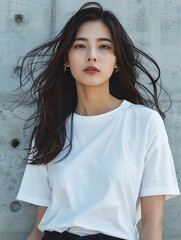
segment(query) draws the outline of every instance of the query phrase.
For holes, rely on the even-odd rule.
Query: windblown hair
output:
[[[22,87],[26,84],[32,81],[31,88],[25,93],[31,96],[36,105],[35,113],[31,116],[29,120],[33,120],[33,128],[29,148],[32,158],[31,164],[46,164],[53,160],[59,152],[63,150],[67,136],[65,126],[66,120],[70,115],[71,119],[71,132],[69,140],[69,151],[61,160],[65,158],[71,150],[72,145],[73,123],[73,114],[75,111],[77,103],[77,97],[75,81],[70,71],[64,71],[64,64],[67,58],[68,52],[71,47],[76,36],[77,31],[82,23],[89,21],[99,21],[105,24],[111,32],[119,71],[111,75],[109,83],[110,92],[115,98],[127,100],[135,104],[141,104],[151,108],[155,108],[164,119],[164,114],[160,108],[158,100],[159,93],[157,89],[161,87],[158,83],[160,79],[160,70],[158,65],[152,58],[142,51],[135,47],[125,30],[113,13],[102,8],[101,5],[95,2],[90,2],[83,5],[68,21],[60,33],[54,39],[47,42],[31,51],[23,58],[22,65],[22,70],[20,76],[20,82]],[[142,59],[146,59],[156,69],[157,77],[153,76],[143,63]],[[144,84],[143,75],[149,81],[152,88],[148,87]]]

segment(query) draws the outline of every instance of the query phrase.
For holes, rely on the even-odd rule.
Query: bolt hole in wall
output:
[[[14,21],[18,24],[22,23],[24,19],[24,15],[22,14],[15,14],[14,19]]]
[[[20,140],[15,138],[13,139],[12,140],[10,143],[13,148],[17,148],[20,144]]]
[[[21,209],[21,205],[19,201],[15,201],[11,202],[11,203],[9,207],[12,212],[17,212]]]

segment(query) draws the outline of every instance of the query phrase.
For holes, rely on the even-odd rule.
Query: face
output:
[[[103,84],[109,84],[109,79],[113,72],[116,65],[116,57],[114,53],[114,47],[112,38],[109,30],[106,25],[101,22],[97,21],[91,21],[83,23],[78,30],[74,41],[68,53],[68,63],[71,72],[76,81],[76,85],[95,86]]]

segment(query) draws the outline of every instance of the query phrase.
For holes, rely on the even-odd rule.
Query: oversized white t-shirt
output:
[[[136,225],[140,217],[140,197],[156,195],[165,195],[165,199],[179,194],[179,191],[172,156],[168,142],[167,134],[162,120],[157,112],[141,105],[135,105],[125,100],[122,104],[117,108],[109,112],[94,116],[81,116],[74,113],[73,120],[73,134],[72,149],[69,155],[63,160],[58,162],[67,152],[68,139],[66,142],[64,151],[60,152],[54,160],[46,165],[27,165],[19,192],[17,198],[24,201],[37,205],[48,207],[39,225],[41,231],[45,230],[62,232],[69,229],[80,234],[92,234],[100,232],[109,235],[129,240],[135,240],[139,239]],[[70,130],[71,116],[66,121],[67,136],[70,136]]]

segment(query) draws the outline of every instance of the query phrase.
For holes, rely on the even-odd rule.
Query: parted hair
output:
[[[70,71],[64,71],[64,64],[66,63],[68,52],[72,45],[76,36],[77,31],[82,23],[89,21],[99,21],[106,25],[111,33],[113,41],[115,54],[119,71],[113,73],[109,80],[109,89],[111,94],[118,99],[124,99],[136,104],[141,104],[151,108],[155,108],[164,119],[165,116],[160,107],[158,99],[161,87],[160,80],[160,68],[153,58],[141,50],[136,48],[120,22],[112,12],[103,9],[101,5],[95,2],[88,2],[81,7],[68,21],[58,35],[52,39],[32,50],[23,57],[22,64],[22,68],[20,76],[20,85],[23,87],[30,84],[30,88],[25,93],[24,99],[30,95],[35,105],[35,113],[27,120],[32,122],[31,126],[33,125],[29,148],[31,159],[30,164],[46,164],[53,160],[63,148],[67,137],[69,144],[69,151],[61,160],[65,159],[71,150],[72,145],[73,127],[73,114],[75,111],[77,103],[77,95],[75,81]],[[65,124],[68,117],[71,117],[70,136],[67,136]],[[153,74],[151,69],[154,69]]]

